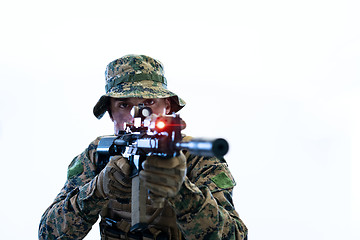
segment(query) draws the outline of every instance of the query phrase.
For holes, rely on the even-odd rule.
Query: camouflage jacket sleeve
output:
[[[103,205],[106,204],[105,200],[98,198],[94,193],[97,176],[96,177],[95,158],[95,151],[99,139],[95,139],[84,152],[76,157],[69,166],[68,171],[68,178],[63,188],[54,201],[42,216],[39,228],[39,239],[82,239],[90,230],[92,226],[97,220]]]
[[[175,210],[177,217],[177,223],[183,234],[186,239],[247,239],[247,229],[235,209],[232,200],[232,192],[235,182],[227,166],[225,160],[220,160],[216,158],[207,158],[189,155],[187,162],[187,176],[184,183],[177,196],[169,200]]]

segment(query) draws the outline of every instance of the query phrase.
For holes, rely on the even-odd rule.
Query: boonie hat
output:
[[[144,55],[128,55],[113,61],[108,64],[105,73],[105,78],[106,84],[105,86],[106,94],[102,96],[94,107],[93,110],[94,115],[100,120],[108,109],[109,105],[110,97],[117,98],[129,98],[133,97],[140,98],[170,98],[171,104],[171,112],[177,112],[186,105],[185,101],[180,98],[174,93],[168,90],[167,89],[167,81],[164,75],[163,65],[157,60]]]

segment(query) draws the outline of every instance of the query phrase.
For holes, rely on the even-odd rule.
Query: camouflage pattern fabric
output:
[[[183,239],[247,239],[247,228],[241,220],[233,205],[232,198],[232,191],[235,183],[225,161],[214,158],[207,158],[186,154],[187,160],[187,175],[178,195],[168,199],[169,203],[176,215],[176,224],[182,234]],[[108,207],[109,201],[102,199],[95,195],[94,190],[96,185],[97,175],[97,165],[96,148],[100,138],[95,139],[86,150],[75,158],[68,167],[68,178],[64,186],[54,201],[42,216],[39,228],[39,239],[81,239],[85,237],[102,212]]]
[[[185,106],[185,101],[180,98],[174,93],[167,89],[167,81],[164,75],[163,66],[160,61],[144,55],[127,55],[108,63],[105,73],[105,86],[106,94],[101,97],[95,106],[93,110],[94,115],[99,119],[102,117],[107,110],[109,97],[118,98],[128,98],[132,97],[143,98],[171,98],[171,112],[176,112]]]

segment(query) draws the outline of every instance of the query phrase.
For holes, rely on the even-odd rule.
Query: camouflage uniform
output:
[[[130,222],[131,196],[122,196],[121,198],[104,200],[95,195],[96,180],[101,169],[96,150],[100,137],[90,144],[86,150],[75,158],[69,166],[67,180],[63,188],[54,201],[42,216],[39,231],[39,239],[80,239],[84,238],[100,215],[101,219],[100,225],[102,239],[241,239],[247,239],[247,229],[236,212],[232,200],[232,192],[235,182],[223,159],[201,157],[185,153],[187,160],[187,174],[184,182],[178,194],[174,197],[168,198],[164,207],[158,213],[148,204],[146,213],[154,219],[142,236],[135,235],[129,232]],[[106,110],[105,104],[107,96],[103,95],[94,109],[94,115],[100,119]],[[173,97],[173,109],[178,110],[184,105],[184,101],[168,91],[166,97]],[[108,87],[107,92],[113,87]]]

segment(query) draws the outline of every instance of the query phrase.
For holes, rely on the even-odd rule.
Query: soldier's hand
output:
[[[99,174],[97,178],[96,191],[97,195],[106,199],[113,198],[125,198],[131,196],[131,179],[129,178],[130,170],[130,166],[127,159],[121,156],[113,156],[105,167]]]
[[[169,159],[167,159],[155,156],[151,156],[146,159],[143,164],[144,170],[140,172],[140,177],[145,180],[145,185],[150,192],[154,195],[162,197],[172,197],[176,195],[184,181],[186,174],[186,158],[182,152],[180,152],[180,155]]]

